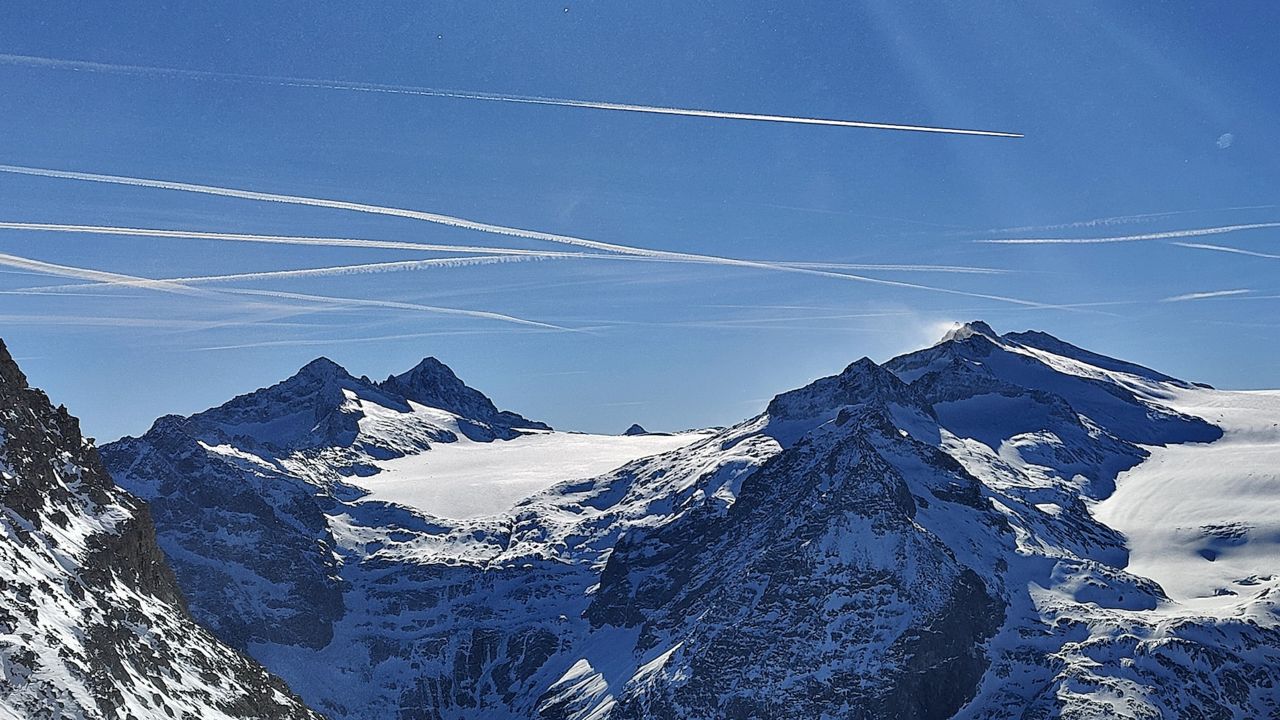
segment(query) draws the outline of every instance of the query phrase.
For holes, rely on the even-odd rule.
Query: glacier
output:
[[[983,322],[960,325],[935,345],[878,364],[864,357],[839,373],[774,397],[764,412],[730,427],[672,435],[576,436],[497,408],[436,359],[381,382],[355,377],[328,360],[317,360],[288,380],[187,418],[163,417],[145,435],[104,446],[103,459],[119,484],[151,505],[160,541],[197,620],[283,678],[313,708],[332,718],[1051,718],[1270,717],[1280,713],[1280,639],[1276,603],[1279,394],[1219,391],[1089,351],[1040,332],[998,333]]]

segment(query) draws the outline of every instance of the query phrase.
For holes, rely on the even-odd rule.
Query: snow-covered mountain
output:
[[[160,539],[197,618],[281,676],[315,708],[335,718],[1045,718],[1272,717],[1280,713],[1280,621],[1276,608],[1280,561],[1280,394],[1219,392],[1075,347],[1039,332],[999,334],[983,323],[969,323],[931,347],[879,365],[867,359],[773,400],[762,414],[727,429],[675,435],[575,436],[500,411],[435,360],[377,384],[319,359],[285,382],[188,418],[161,418],[147,435],[103,448],[117,482],[152,502]]]
[[[280,680],[219,641],[187,615],[183,596],[156,543],[148,508],[118,488],[105,471],[91,442],[81,436],[77,421],[62,407],[54,408],[42,391],[31,388],[0,340],[0,717],[108,719],[193,718],[298,719],[314,717]]]

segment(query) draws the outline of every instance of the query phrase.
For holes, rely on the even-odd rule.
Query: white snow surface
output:
[[[370,492],[363,500],[383,501],[407,506],[436,517],[464,519],[501,513],[511,509],[517,502],[559,483],[600,476],[634,460],[674,450],[709,435],[706,431],[628,436],[603,435],[563,432],[530,431],[510,441],[474,442],[460,435],[458,442],[434,444],[427,452],[373,463],[382,471],[374,475],[348,481]]]
[[[1198,388],[1174,391],[1163,403],[1181,412],[1199,416],[1224,429],[1224,437],[1214,442],[1149,447],[1151,457],[1118,478],[1116,492],[1093,508],[1096,519],[1125,534],[1130,555],[1127,571],[1157,581],[1172,600],[1202,606],[1234,602],[1263,590],[1269,577],[1280,572],[1280,391],[1218,391]]]

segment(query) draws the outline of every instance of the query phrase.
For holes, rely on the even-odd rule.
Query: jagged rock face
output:
[[[950,718],[971,696],[987,665],[982,646],[1001,624],[1004,604],[932,534],[915,523],[916,503],[903,475],[884,459],[875,444],[902,445],[900,451],[914,454],[913,441],[878,432],[890,420],[847,411],[823,432],[813,432],[769,461],[744,483],[736,500],[724,513],[707,504],[652,532],[632,531],[613,548],[588,615],[595,626],[638,627],[640,651],[663,650],[663,663],[626,694],[611,718],[807,718],[825,716],[880,718]],[[948,480],[977,496],[976,479],[956,472]]]
[[[365,501],[345,482],[375,451],[448,441],[448,431],[490,439],[517,427],[456,386],[434,361],[368,389],[363,380],[341,379],[344,412],[358,414],[355,433],[276,452],[259,438],[199,430],[217,409],[113,446],[106,459],[121,482],[154,499],[162,537],[198,613],[287,679],[309,703],[336,718],[523,718],[572,719],[776,717],[942,718],[1265,717],[1280,711],[1279,579],[1251,578],[1258,592],[1217,616],[1172,604],[1158,583],[1128,572],[1125,537],[1094,519],[1091,508],[1111,492],[1117,474],[1143,461],[1157,444],[1213,442],[1221,429],[1160,404],[1162,393],[1193,385],[1035,333],[1000,335],[983,323],[959,327],[936,346],[879,365],[864,358],[833,376],[776,397],[763,414],[674,451],[638,460],[597,478],[567,482],[533,496],[503,515],[461,522],[428,517],[408,508]],[[277,546],[235,583],[205,585],[187,575],[216,568],[237,549],[214,538],[224,526]],[[424,411],[426,400],[453,408]],[[298,567],[294,582],[278,569]],[[207,483],[219,500],[198,494]]]
[[[272,642],[321,648],[332,639],[332,624],[343,612],[334,540],[312,486],[266,463],[255,463],[233,455],[226,463],[179,418],[165,418],[157,422],[144,440],[128,438],[103,448],[104,461],[114,467],[127,462],[130,491],[148,502],[160,528],[160,543],[193,601],[191,612],[224,641],[243,651],[252,643]]]
[[[44,393],[30,387],[0,341],[0,714],[14,717],[153,718],[314,718],[280,680],[219,642],[186,615],[182,593],[155,541],[153,524],[146,506],[114,486],[90,441],[82,438],[77,423],[62,406],[54,410]]]
[[[385,389],[425,406],[442,409],[463,418],[496,427],[548,430],[552,429],[544,423],[529,420],[511,411],[499,411],[490,399],[482,393],[464,384],[451,369],[433,357],[428,357],[406,373],[388,377],[380,386]]]

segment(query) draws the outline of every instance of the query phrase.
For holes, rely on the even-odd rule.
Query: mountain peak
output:
[[[496,408],[488,397],[479,391],[468,386],[446,365],[433,357],[426,357],[405,373],[390,376],[380,384],[385,389],[393,391],[410,400],[428,406],[443,409],[465,417],[477,418],[497,413]]]
[[[27,379],[18,366],[10,354],[4,341],[0,338],[0,383],[13,386],[15,388],[23,388],[27,387]]]
[[[825,417],[846,406],[871,404],[890,403],[906,406],[918,406],[919,402],[910,389],[889,370],[865,357],[850,364],[840,374],[819,379],[801,388],[780,394],[769,403],[766,412],[774,419],[795,420]]]
[[[298,370],[295,376],[322,377],[349,375],[348,371],[339,364],[324,356],[320,356],[312,360]]]
[[[959,341],[965,340],[976,335],[984,336],[990,339],[997,339],[999,336],[988,324],[980,320],[976,320],[956,325],[950,329],[942,338],[939,342],[939,344],[954,340]]]
[[[471,420],[513,428],[520,427],[550,429],[544,424],[528,420],[517,414],[500,410],[485,394],[467,385],[445,364],[434,357],[427,356],[407,372],[391,376],[377,385],[381,389],[425,406],[441,409]]]

